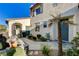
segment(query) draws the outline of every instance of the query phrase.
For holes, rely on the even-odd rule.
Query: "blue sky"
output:
[[[29,7],[30,9],[30,4],[28,3],[0,3],[0,24],[6,25],[5,20],[8,18],[20,18],[29,17],[30,16],[30,12]]]

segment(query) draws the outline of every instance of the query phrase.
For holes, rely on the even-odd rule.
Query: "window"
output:
[[[58,4],[57,3],[53,3],[53,7],[56,7]]]
[[[40,14],[41,12],[41,8],[40,7],[36,9],[36,15]]]
[[[39,31],[40,29],[40,23],[36,23],[35,26],[36,24],[35,31]]]
[[[40,7],[32,11],[33,12],[32,17],[37,15],[41,13],[41,8]]]
[[[47,21],[45,21],[43,25],[44,28],[48,27],[47,26]]]
[[[42,13],[43,11],[43,5],[41,4],[37,7],[39,8],[34,8],[32,11],[32,17]]]

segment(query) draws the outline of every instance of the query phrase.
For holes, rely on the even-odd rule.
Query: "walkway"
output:
[[[29,47],[29,50],[40,50],[43,45],[47,45],[51,48],[49,49],[58,49],[58,45],[57,41],[49,42],[37,42],[24,38],[20,39],[27,45],[28,43]],[[71,47],[71,44],[67,43],[63,43],[63,49],[67,49]]]

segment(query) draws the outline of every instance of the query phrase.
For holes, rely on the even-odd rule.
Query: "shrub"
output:
[[[38,38],[32,35],[30,35],[29,34],[28,39],[34,40],[38,40],[36,39]]]
[[[41,35],[39,34],[37,34],[37,38],[40,39]]]
[[[74,38],[71,43],[72,43],[72,48],[68,49],[65,53],[65,55],[72,56],[79,56],[79,33],[77,31],[77,36],[75,37]]]
[[[14,48],[10,48],[10,51],[7,52],[7,56],[13,56],[16,51],[16,49]]]
[[[79,50],[75,48],[71,48],[73,49],[68,49],[65,53],[65,55],[70,56],[79,56]]]
[[[30,31],[25,30],[27,31],[22,31],[20,34],[23,36],[21,37],[25,37],[30,35]]]
[[[22,32],[23,37],[26,37],[26,32],[24,32],[26,31]]]
[[[48,46],[44,45],[42,48],[42,54],[46,56],[49,56],[50,54],[50,50]]]
[[[7,48],[8,46],[9,48],[9,45],[6,40],[7,40],[7,38],[1,34],[0,35],[0,42],[1,46],[0,44],[1,48],[0,49],[2,50]]]
[[[43,41],[47,41],[47,38],[41,37],[40,36],[40,40]]]
[[[32,39],[32,35],[30,35],[29,34],[28,39]]]
[[[37,37],[33,36],[32,37],[33,40],[37,40]]]
[[[2,45],[0,41],[0,51],[2,49]]]

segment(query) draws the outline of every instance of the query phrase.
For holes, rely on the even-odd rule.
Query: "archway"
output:
[[[14,23],[12,26],[12,36],[18,35],[22,30],[22,24],[20,23]]]

